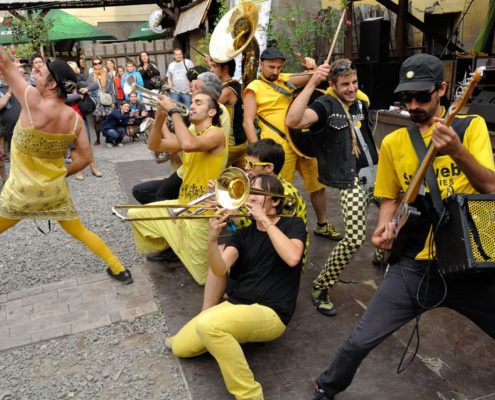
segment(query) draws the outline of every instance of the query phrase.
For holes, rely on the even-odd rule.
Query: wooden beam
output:
[[[400,61],[400,62],[404,61],[406,57],[407,39],[407,22],[408,4],[408,0],[399,0],[396,24],[395,40],[396,50],[396,54]]]
[[[351,21],[351,25],[347,25],[344,20],[345,27],[344,40],[344,58],[351,59],[353,51],[353,41],[352,30],[354,21],[353,14],[353,0],[350,0],[347,5],[346,20]]]
[[[414,16],[407,11],[406,18],[407,22],[409,23],[427,35],[432,37],[435,41],[444,46],[447,46],[449,50],[454,51],[461,52],[465,52],[465,50],[451,42],[449,43],[448,39],[439,34],[428,29],[424,23]],[[381,4],[390,10],[398,15],[399,13],[399,6],[390,0],[376,0]]]

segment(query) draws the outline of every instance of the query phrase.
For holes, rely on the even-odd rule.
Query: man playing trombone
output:
[[[208,94],[198,93],[193,96],[189,114],[191,128],[187,128],[175,103],[166,96],[159,99],[160,107],[157,112],[155,121],[149,140],[151,146],[159,151],[175,152],[183,151],[183,171],[182,182],[177,200],[152,203],[151,205],[165,205],[172,203],[186,204],[208,192],[208,181],[216,179],[224,169],[227,157],[227,148],[225,135],[220,126],[220,116],[217,100]],[[153,220],[131,222],[137,249],[145,253],[160,252],[170,247],[180,259],[197,283],[201,285],[205,283],[208,267],[206,255],[208,232],[208,222],[204,220],[177,220],[171,221]],[[148,208],[144,207],[129,210],[129,217],[133,219],[140,218],[157,218],[168,216],[167,208]],[[167,114],[171,117],[175,135],[165,127]]]
[[[302,268],[302,261],[307,233],[305,224],[300,217],[283,218],[279,215],[282,211],[282,199],[275,197],[284,193],[283,185],[275,176],[257,175],[252,182],[252,187],[270,194],[250,194],[247,205],[250,216],[256,221],[247,228],[240,230],[230,237],[223,251],[219,251],[218,238],[230,214],[224,214],[225,210],[219,210],[217,218],[211,219],[208,240],[208,260],[213,273],[219,276],[225,276],[230,270],[237,279],[235,287],[230,294],[229,300],[203,311],[189,322],[174,336],[168,339],[167,345],[177,357],[193,357],[209,351],[218,363],[228,390],[237,399],[244,400],[253,399],[260,400],[264,399],[261,384],[256,381],[243,353],[240,343],[253,342],[265,342],[277,339],[285,330],[295,310]]]

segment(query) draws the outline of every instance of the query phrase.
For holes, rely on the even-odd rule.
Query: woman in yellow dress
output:
[[[81,119],[75,111],[64,104],[64,97],[74,89],[77,79],[72,70],[65,61],[57,60],[43,66],[36,78],[36,87],[30,86],[19,73],[18,69],[4,50],[0,48],[0,73],[8,83],[13,93],[21,102],[22,110],[13,135],[11,151],[11,166],[10,175],[0,194],[0,234],[24,219],[57,220],[65,231],[83,243],[107,264],[109,275],[125,284],[133,283],[131,274],[111,251],[99,236],[89,230],[81,223],[71,198],[67,182],[65,178],[83,169],[92,161],[91,148]],[[75,144],[73,161],[67,168],[64,163],[64,155],[70,142]]]

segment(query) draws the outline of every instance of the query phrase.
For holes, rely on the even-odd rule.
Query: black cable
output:
[[[412,305],[414,309],[416,322],[412,332],[408,340],[406,347],[400,360],[397,369],[397,373],[399,374],[403,372],[410,366],[412,362],[415,358],[419,349],[420,342],[419,325],[421,314],[417,308],[415,302],[415,300],[407,284],[407,280],[404,273],[402,264],[399,263],[400,268],[404,283]],[[416,336],[416,346],[414,351],[406,366],[402,367],[409,348],[414,336]]]

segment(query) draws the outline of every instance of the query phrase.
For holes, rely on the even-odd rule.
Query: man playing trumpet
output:
[[[217,100],[210,94],[198,93],[193,96],[189,114],[191,125],[188,130],[175,103],[167,97],[159,97],[160,104],[149,140],[149,146],[159,151],[175,152],[183,151],[183,173],[178,200],[151,203],[155,205],[177,203],[185,205],[208,191],[208,181],[216,179],[224,169],[227,157],[227,151],[225,134],[220,127],[220,114]],[[208,262],[206,256],[208,233],[208,220],[148,220],[131,222],[137,249],[145,253],[160,252],[170,247],[180,259],[198,284],[204,285],[208,269]],[[129,218],[156,218],[168,216],[167,208],[139,208],[129,210]],[[175,135],[166,128],[166,120],[167,114],[171,117]]]

